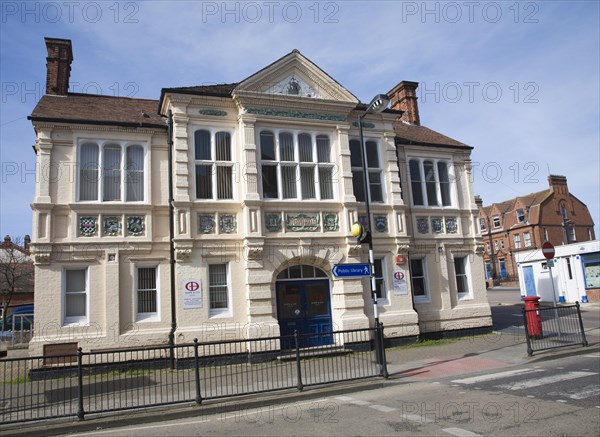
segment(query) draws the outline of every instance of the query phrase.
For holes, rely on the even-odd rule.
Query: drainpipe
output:
[[[168,192],[169,214],[169,248],[170,270],[170,289],[171,311],[171,327],[168,338],[170,351],[170,359],[171,369],[175,368],[174,343],[175,331],[177,327],[176,316],[175,285],[175,264],[174,241],[174,211],[173,178],[172,161],[173,139],[173,120],[172,111],[168,110],[168,136],[167,140],[168,146]]]

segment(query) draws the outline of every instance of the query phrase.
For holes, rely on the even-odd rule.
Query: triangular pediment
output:
[[[233,92],[239,94],[253,94],[257,95],[264,94],[274,97],[279,96],[333,101],[357,104],[359,100],[319,67],[299,52],[295,50],[239,83]]]

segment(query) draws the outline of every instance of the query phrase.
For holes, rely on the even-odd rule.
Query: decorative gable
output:
[[[298,51],[294,50],[265,68],[242,81],[234,90],[234,94],[238,96],[261,98],[261,95],[272,98],[275,96],[305,98],[350,103],[355,106],[359,101],[353,94],[348,91],[330,76]]]

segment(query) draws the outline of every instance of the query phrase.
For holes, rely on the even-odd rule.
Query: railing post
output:
[[[526,309],[522,307],[522,311],[524,322],[524,326],[527,345],[527,352],[528,356],[532,356],[533,355],[533,351],[531,345],[531,340],[530,340],[528,327]]]
[[[197,338],[194,338],[193,342],[194,346],[194,362],[195,380],[195,384],[196,394],[195,401],[199,406],[202,402],[201,391],[200,381],[199,362],[198,346],[199,347]]]
[[[297,330],[294,331],[295,350],[296,358],[297,380],[297,387],[298,391],[302,391],[303,389],[302,375],[301,368],[300,352],[299,347],[299,335]]]
[[[388,374],[387,366],[384,339],[384,328],[383,324],[379,321],[378,328],[378,341],[380,342],[381,364],[381,374],[386,380],[389,376],[389,372]]]
[[[578,301],[577,301],[575,305],[576,305],[579,323],[580,328],[582,336],[582,343],[583,347],[587,347],[588,343],[586,338],[580,310],[580,305]]]
[[[85,414],[84,410],[83,393],[83,379],[82,370],[83,372],[82,357],[83,355],[81,346],[77,350],[77,364],[78,386],[78,407],[77,416],[79,420],[84,420],[84,416]]]

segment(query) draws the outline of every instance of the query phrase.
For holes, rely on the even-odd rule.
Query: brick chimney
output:
[[[475,203],[479,209],[483,208],[483,202],[482,198],[478,195],[475,195]]]
[[[568,192],[567,179],[565,176],[557,175],[548,175],[548,181],[549,185],[553,190],[556,194],[562,194],[566,195]]]
[[[71,66],[73,59],[71,40],[52,38],[45,38],[46,47],[48,52],[47,63],[46,94],[51,95],[67,95],[68,92]]]
[[[391,107],[392,109],[404,111],[404,113],[399,119],[414,125],[420,125],[420,120],[416,92],[418,86],[418,82],[402,81],[387,93],[391,100]]]

